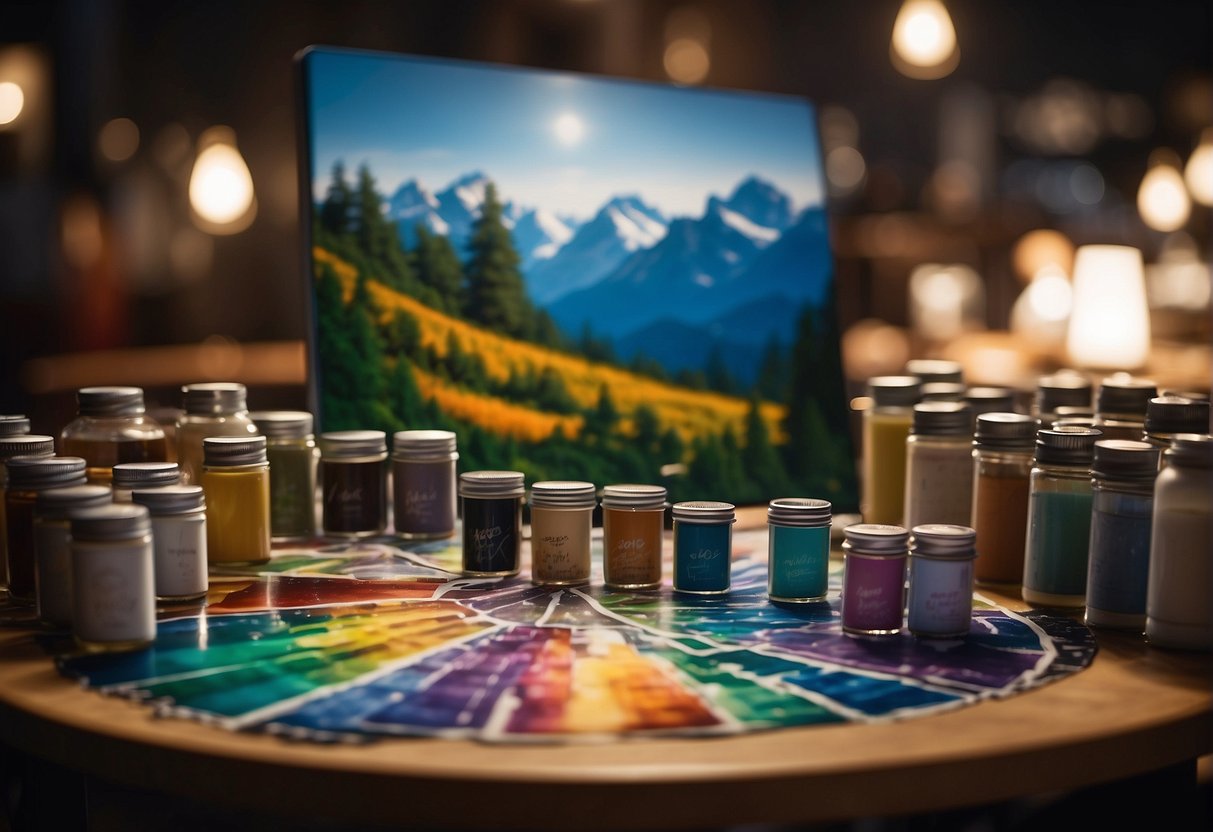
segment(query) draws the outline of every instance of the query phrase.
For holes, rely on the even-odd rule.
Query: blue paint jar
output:
[[[771,601],[802,603],[822,600],[826,596],[828,585],[829,537],[832,507],[830,501],[808,498],[783,498],[770,501],[768,508],[769,541],[768,548],[768,594]]]
[[[908,597],[908,628],[916,636],[934,638],[962,638],[968,634],[972,616],[972,602],[974,582],[975,532],[971,527],[948,524],[925,524],[913,528],[910,555],[910,571]]]
[[[1145,625],[1153,506],[1154,480],[1158,465],[1159,449],[1143,441],[1103,440],[1095,443],[1092,471],[1093,505],[1091,522],[1085,621],[1089,625],[1143,632]]]
[[[679,502],[672,507],[674,544],[674,591],[702,595],[718,595],[727,593],[730,587],[731,565],[731,540],[732,526],[735,520],[735,506],[728,503],[711,501]]]

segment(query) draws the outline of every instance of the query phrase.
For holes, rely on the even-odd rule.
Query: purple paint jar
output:
[[[906,565],[908,552],[908,531],[901,526],[882,524],[858,524],[844,528],[844,572],[842,594],[842,626],[845,633],[857,635],[891,635],[901,631],[903,618]]]

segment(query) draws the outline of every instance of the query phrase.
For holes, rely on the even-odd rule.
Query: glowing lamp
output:
[[[1146,299],[1142,255],[1137,248],[1109,245],[1088,245],[1076,250],[1072,312],[1065,346],[1072,362],[1084,367],[1130,370],[1141,366],[1147,361],[1150,345],[1150,324]]]
[[[1205,206],[1213,205],[1213,129],[1205,129],[1203,133],[1200,143],[1190,156],[1184,171],[1184,177],[1193,199]]]
[[[202,230],[217,234],[230,234],[246,229],[254,217],[256,207],[252,178],[246,163],[230,137],[230,130],[214,128],[204,135],[200,144],[204,145],[197,155],[189,181],[189,198],[196,222]]]
[[[1143,178],[1137,196],[1137,206],[1142,219],[1150,228],[1164,232],[1176,231],[1187,223],[1190,212],[1190,201],[1183,177],[1175,164],[1168,158],[1170,154],[1156,154],[1149,169]]]
[[[956,32],[949,14],[940,0],[906,0],[899,12],[894,24],[890,49],[890,55],[895,67],[909,77],[928,80],[941,78],[951,73],[960,61]]]
[[[6,81],[0,83],[0,125],[6,125],[12,123],[20,116],[25,104],[25,95],[21,86],[14,82]]]

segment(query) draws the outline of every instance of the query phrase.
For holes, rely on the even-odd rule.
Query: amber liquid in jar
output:
[[[109,484],[112,480],[112,467],[117,464],[139,462],[165,461],[168,452],[166,438],[162,435],[158,437],[129,439],[92,439],[80,437],[66,437],[62,440],[60,453],[64,456],[79,456],[87,460],[86,475],[90,483]]]

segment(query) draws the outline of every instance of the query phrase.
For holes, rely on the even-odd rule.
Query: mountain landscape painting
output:
[[[528,478],[665,483],[674,499],[719,499],[746,505],[788,495],[823,497],[843,511],[857,504],[843,385],[820,154],[812,106],[800,99],[663,86],[456,62],[315,49],[304,56],[314,329],[310,347],[318,416],[323,430],[445,428],[458,432],[461,470],[500,468],[524,471]]]

